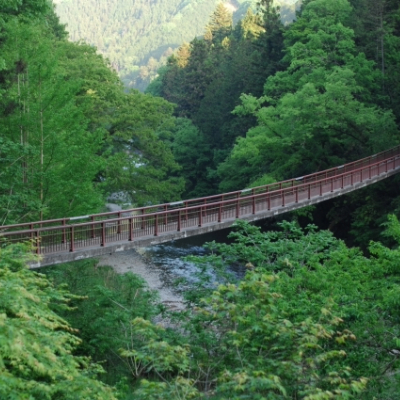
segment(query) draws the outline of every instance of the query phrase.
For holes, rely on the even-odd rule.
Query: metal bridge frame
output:
[[[333,198],[368,185],[400,172],[400,146],[351,163],[294,179],[239,191],[177,202],[85,216],[33,222],[4,226],[0,226],[0,241],[11,243],[32,240],[41,259],[30,266],[38,267],[101,255],[173,240],[230,227],[238,218],[250,221],[266,218]],[[75,223],[80,220],[88,222]]]

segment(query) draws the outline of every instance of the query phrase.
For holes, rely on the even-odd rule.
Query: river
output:
[[[137,250],[131,250],[119,253],[112,254],[101,257],[99,265],[110,265],[119,273],[132,272],[139,275],[144,278],[151,289],[158,291],[161,301],[172,308],[182,308],[182,298],[179,290],[175,286],[173,282],[180,278],[184,278],[189,284],[195,278],[195,274],[197,270],[196,266],[191,262],[182,260],[184,257],[192,255],[199,256],[207,254],[207,250],[203,246],[206,242],[230,243],[228,236],[230,229],[200,235]],[[232,268],[233,273],[243,274],[240,268]]]

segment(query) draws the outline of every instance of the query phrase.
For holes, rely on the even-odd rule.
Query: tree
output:
[[[73,353],[81,341],[74,335],[74,329],[53,310],[67,308],[72,296],[65,290],[57,289],[42,275],[27,269],[25,263],[29,258],[30,247],[22,244],[0,248],[0,377],[0,398],[46,400],[61,399],[69,400],[82,399],[117,400],[111,388],[96,380],[97,374],[103,371],[99,365],[92,364],[88,358],[74,356]]]
[[[239,222],[237,231],[230,236],[236,240],[232,245],[209,243],[210,255],[197,259],[200,268],[199,281],[187,295],[187,309],[175,316],[181,335],[172,336],[165,330],[139,319],[133,320],[132,335],[137,346],[120,354],[131,359],[132,365],[143,366],[142,371],[148,371],[135,394],[140,399],[161,399],[167,395],[197,399],[203,396],[212,398],[299,399],[351,399],[364,398],[367,380],[361,376],[366,372],[375,373],[370,369],[355,370],[365,362],[362,354],[368,346],[367,342],[360,343],[348,327],[350,323],[347,312],[351,313],[362,298],[366,301],[370,288],[366,288],[355,299],[356,304],[342,305],[351,294],[359,292],[364,278],[359,272],[370,267],[356,250],[348,249],[328,232],[318,232],[311,226],[306,234],[293,224],[287,223],[282,224],[283,231],[261,233],[258,228]],[[223,272],[232,263],[246,266],[246,272],[239,280]],[[348,271],[343,263],[346,259],[358,268]],[[372,314],[378,316],[377,310],[370,309],[369,316],[362,320],[366,323]],[[345,293],[344,288],[349,288],[350,294]],[[372,305],[364,304],[365,310]],[[349,365],[356,367],[353,372]]]
[[[204,36],[205,40],[211,41],[214,43],[221,43],[224,38],[229,36],[231,32],[233,23],[232,20],[232,14],[229,10],[223,3],[219,3],[210,18],[210,20],[206,27],[206,31]]]
[[[252,58],[252,62],[250,66],[254,82],[253,87],[257,89],[247,92],[257,96],[257,91],[262,91],[263,86],[267,78],[273,75],[284,68],[285,64],[282,60],[283,56],[284,27],[280,17],[280,9],[273,6],[272,0],[263,0],[258,5],[259,26],[262,31],[257,35],[257,39],[254,43],[255,53]]]
[[[6,67],[2,72],[1,86],[7,90],[0,102],[2,141],[1,160],[3,175],[0,197],[1,217],[3,223],[11,223],[28,219],[33,220],[98,211],[103,197],[93,181],[101,166],[101,160],[98,154],[103,137],[100,131],[87,134],[87,122],[82,109],[77,105],[76,96],[80,89],[80,81],[69,81],[61,60],[64,56],[62,42],[53,33],[57,28],[57,21],[51,20],[51,25],[47,25],[44,19],[28,20],[21,17],[10,18],[4,27],[4,39],[1,46]],[[49,16],[54,15],[49,7]],[[8,148],[11,152],[5,153]]]
[[[226,35],[231,23],[228,10],[220,3],[208,24],[209,36],[205,35],[204,40],[194,39],[189,46],[182,46],[177,54],[170,58],[168,66],[162,73],[160,94],[166,99],[177,104],[176,115],[191,119],[213,151],[208,153],[209,160],[206,174],[197,175],[199,180],[192,184],[199,187],[191,193],[211,194],[217,190],[218,180],[217,167],[229,154],[237,137],[245,136],[246,131],[257,122],[253,115],[240,116],[232,114],[232,110],[240,103],[240,94],[251,93],[256,96],[261,95],[265,79],[281,67],[279,62],[282,56],[281,52],[283,45],[283,28],[276,10],[271,8],[269,2],[263,2],[256,15],[249,10],[242,21]]]
[[[155,98],[150,95],[144,95],[135,90],[127,94],[121,93],[116,103],[117,107],[114,111],[111,119],[110,134],[109,156],[104,172],[106,190],[110,192],[115,191],[124,191],[135,204],[161,203],[178,199],[183,189],[184,182],[182,178],[174,177],[174,172],[178,170],[179,166],[175,161],[170,148],[163,138],[169,138],[174,125],[172,115],[173,105],[160,98]]]
[[[285,60],[290,64],[287,70],[278,72],[267,80],[264,89],[265,95],[259,98],[242,95],[242,105],[235,110],[240,114],[251,114],[257,117],[259,125],[249,130],[246,138],[239,139],[225,167],[221,166],[220,172],[237,170],[237,164],[245,166],[247,185],[264,176],[266,180],[298,176],[337,165],[389,147],[395,143],[398,133],[392,112],[375,106],[371,101],[371,93],[376,86],[376,71],[372,62],[366,60],[364,53],[357,54],[352,30],[344,26],[352,8],[346,0],[332,2],[324,0],[315,0],[306,5],[300,17],[285,34],[286,55]],[[225,175],[226,185],[231,178]]]
[[[76,329],[75,335],[80,339],[79,347],[75,351],[75,355],[83,356],[101,364],[105,371],[101,376],[102,381],[111,385],[120,383],[125,379],[132,380],[131,366],[118,355],[121,348],[127,349],[131,346],[130,327],[131,321],[136,318],[142,318],[148,320],[154,319],[163,307],[158,301],[156,292],[148,288],[146,282],[140,277],[131,273],[122,274],[115,272],[112,268],[98,265],[98,260],[92,259],[83,261],[52,266],[44,269],[45,276],[57,287],[68,287],[68,291],[74,295],[69,304],[69,309],[59,310],[58,314]]]
[[[397,65],[400,46],[399,13],[399,7],[398,2],[391,0],[380,0],[376,1],[366,0],[350,0],[354,8],[350,23],[355,32],[357,39],[357,46],[359,50],[365,53],[368,59],[374,60],[379,71],[379,85],[376,91],[375,100],[380,106],[388,106],[393,109],[398,123],[399,119],[399,92]]]
[[[209,161],[211,158],[211,148],[202,132],[188,119],[179,118],[176,122],[175,132],[173,132],[171,148],[176,161],[182,168],[179,173],[185,180],[185,185],[184,198],[199,197],[208,194],[209,188],[203,183],[207,182],[207,175],[209,167]]]
[[[271,357],[279,342],[278,337],[269,347],[266,343],[271,336],[264,331],[265,324],[277,313],[278,319],[273,326],[278,327],[279,321],[288,320],[292,325],[288,329],[307,320],[324,321],[327,317],[332,323],[334,315],[340,315],[342,327],[333,330],[346,336],[338,339],[335,344],[326,342],[323,347],[327,351],[341,350],[346,353],[345,358],[331,359],[327,366],[319,368],[314,378],[321,379],[326,376],[346,377],[346,368],[351,367],[353,379],[368,378],[367,391],[358,394],[354,392],[348,397],[359,399],[390,398],[398,392],[400,383],[397,373],[400,361],[397,355],[399,324],[398,311],[399,275],[398,268],[400,225],[396,217],[390,216],[386,225],[385,237],[390,240],[390,248],[373,241],[368,248],[370,256],[366,257],[356,248],[349,248],[328,231],[318,231],[313,224],[302,230],[294,223],[282,222],[278,230],[265,232],[244,222],[238,221],[236,230],[229,237],[235,241],[230,244],[207,244],[211,254],[198,260],[202,279],[195,290],[188,293],[189,304],[196,310],[207,304],[203,314],[193,316],[193,322],[204,323],[204,332],[196,325],[186,329],[190,332],[191,343],[204,343],[196,348],[202,356],[202,369],[212,374],[225,359],[232,379],[236,359],[240,357],[238,370],[251,368],[258,365],[251,354],[252,349],[262,352],[264,348]],[[250,394],[251,386],[244,388],[247,382],[252,382],[249,374],[237,375],[236,387],[243,390],[243,396]],[[238,280],[221,273],[233,265],[242,266],[245,277]],[[238,296],[256,290],[257,285],[260,289],[259,295],[240,301]],[[283,378],[280,382],[288,391],[295,388],[296,377],[292,377],[286,387]],[[268,311],[261,312],[267,305],[269,294],[274,295],[273,308]],[[224,348],[224,333],[235,338]],[[265,366],[261,371],[268,371],[266,356],[259,361]],[[266,347],[257,348],[258,333]],[[305,393],[294,393],[292,398],[307,398]],[[214,354],[222,347],[224,354],[218,357]],[[282,356],[291,345],[282,345]],[[221,285],[216,292],[213,283],[217,280]],[[230,318],[235,319],[236,324],[229,328]],[[335,370],[342,370],[343,374],[329,374]],[[279,356],[275,367],[275,371],[279,371]],[[211,294],[213,301],[205,301]],[[221,359],[220,364],[212,362]],[[190,312],[183,319],[190,317]]]

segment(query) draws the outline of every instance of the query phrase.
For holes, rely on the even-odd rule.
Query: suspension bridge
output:
[[[105,213],[33,222],[4,226],[0,226],[0,243],[12,243],[24,241],[32,241],[39,256],[37,261],[30,265],[34,268],[98,256],[140,247],[144,247],[230,227],[238,219],[254,221],[274,216],[334,198],[374,183],[400,172],[400,146],[351,163],[289,180],[228,193],[176,202]]]

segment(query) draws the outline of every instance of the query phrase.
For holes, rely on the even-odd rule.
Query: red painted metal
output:
[[[39,256],[41,248],[40,243],[40,235],[38,231],[36,234],[36,244],[35,242],[36,250],[36,254],[38,254]]]
[[[101,222],[101,242],[100,246],[103,247],[106,245],[106,224],[105,222]]]
[[[134,237],[133,232],[133,218],[130,218],[129,221],[129,239],[127,240],[132,241],[133,241]]]
[[[93,240],[95,237],[94,223],[93,225],[92,223],[92,231],[91,232]],[[91,219],[93,223],[95,220],[95,216],[91,216]]]
[[[130,216],[130,214],[140,212],[144,214],[149,213],[153,213],[155,209],[171,205],[171,203],[164,204],[131,209],[118,212],[109,212],[79,217],[65,218],[32,222],[5,226],[0,227],[1,230],[26,229],[31,229],[52,226],[59,226],[65,220],[70,223],[74,223],[76,219],[85,219],[94,221],[98,221],[118,217],[118,213],[120,213],[121,218]],[[301,178],[303,183],[309,183],[319,181],[327,177],[331,177],[362,168],[364,166],[368,166],[388,159],[394,156],[398,156],[400,152],[400,146],[380,153],[339,167],[335,167],[330,169],[305,176]],[[236,197],[241,197],[243,191],[237,191],[228,193],[187,200],[181,202],[185,208],[197,205],[201,203],[214,203]],[[280,189],[284,189],[290,186],[296,186],[296,181],[300,179],[298,178],[252,188],[255,194],[265,192],[276,191]],[[386,164],[384,164],[385,172],[387,172]]]
[[[145,225],[145,216],[144,218],[142,215],[141,221],[141,229],[143,230],[145,226],[144,223]],[[145,211],[143,208],[141,211],[141,214],[144,215]]]
[[[120,234],[121,232],[121,223],[120,219],[117,223],[118,228],[117,229],[117,233]],[[119,211],[118,214],[117,213],[119,219],[121,218],[121,214]]]
[[[158,236],[158,220],[159,216],[157,213],[155,216],[154,236]]]
[[[74,239],[74,226],[71,226],[70,229],[70,252],[74,252],[75,248],[74,247],[75,240]]]
[[[379,176],[381,173],[391,171],[400,167],[400,146],[388,151],[345,165],[299,178],[250,189],[196,199],[129,210],[79,217],[27,223],[0,227],[0,239],[6,240],[10,243],[34,239],[38,253],[47,254],[68,251],[74,252],[78,248],[99,247],[113,242],[133,240],[144,237],[157,236],[163,233],[180,231],[193,227],[219,223],[277,208],[288,207],[292,204],[305,202],[315,197],[324,195],[364,181]],[[86,219],[90,222],[71,224],[74,220]]]
[[[62,243],[66,243],[66,230],[64,227],[63,232],[63,234]],[[62,225],[65,227],[66,223],[66,221],[64,218]]]

